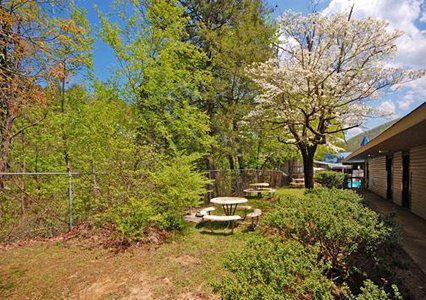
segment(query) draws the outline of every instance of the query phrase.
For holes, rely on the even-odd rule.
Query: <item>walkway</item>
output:
[[[401,227],[403,241],[402,242],[403,249],[407,252],[424,273],[426,273],[426,221],[403,208],[370,192],[365,192],[363,195],[366,201],[367,205],[377,212],[384,214],[395,213],[395,220]]]

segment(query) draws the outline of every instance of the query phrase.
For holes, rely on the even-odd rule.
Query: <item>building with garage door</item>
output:
[[[379,135],[349,155],[345,160],[347,162],[364,159],[366,164],[365,181],[367,184],[367,188],[380,196],[408,209],[415,214],[426,220],[426,101],[423,104],[401,119]]]

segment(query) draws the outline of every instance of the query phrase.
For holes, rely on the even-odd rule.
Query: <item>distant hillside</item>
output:
[[[370,141],[375,137],[387,129],[399,120],[400,119],[397,119],[390,121],[381,125],[364,132],[357,135],[347,140],[347,147],[346,147],[348,151],[353,151],[359,148],[360,146],[361,141],[364,136],[367,135]]]

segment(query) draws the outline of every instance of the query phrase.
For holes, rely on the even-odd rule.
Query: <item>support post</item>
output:
[[[73,228],[73,201],[72,182],[72,174],[70,170],[68,173],[68,183],[69,201],[69,230],[72,230]]]

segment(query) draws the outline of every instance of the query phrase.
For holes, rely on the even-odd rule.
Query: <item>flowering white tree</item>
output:
[[[255,66],[248,71],[249,75],[262,89],[255,110],[251,112],[251,116],[269,121],[284,129],[283,136],[290,134],[292,139],[280,139],[283,143],[296,145],[301,153],[304,166],[305,188],[313,188],[313,161],[318,145],[327,145],[331,148],[335,148],[333,144],[345,131],[358,126],[368,117],[375,116],[382,113],[367,105],[369,101],[377,97],[381,91],[392,86],[416,79],[425,74],[423,70],[419,71],[399,69],[391,66],[389,58],[396,52],[395,40],[404,33],[391,30],[385,21],[371,18],[365,19],[352,19],[350,14],[338,14],[331,16],[315,13],[305,16],[292,12],[286,12],[280,20],[279,33],[280,40],[277,58]]]

